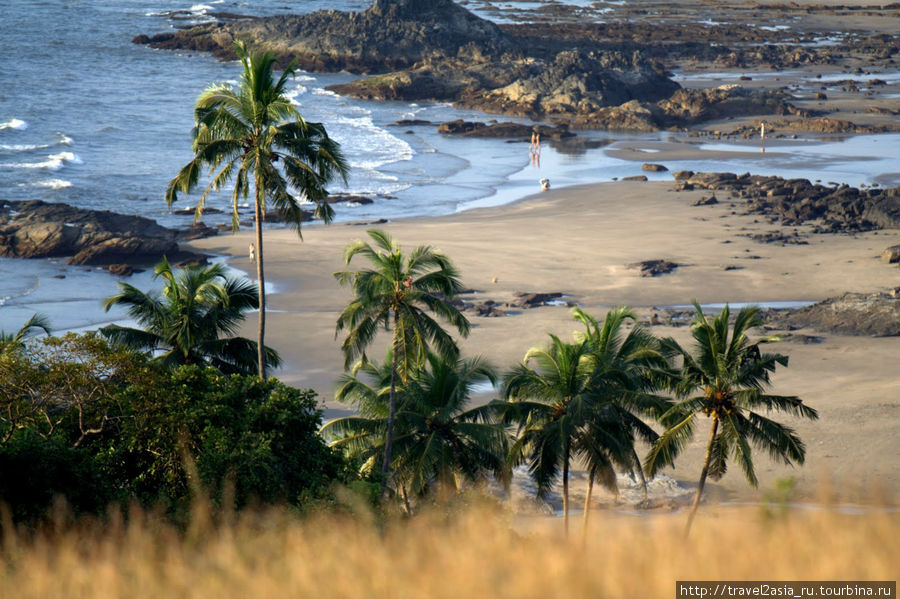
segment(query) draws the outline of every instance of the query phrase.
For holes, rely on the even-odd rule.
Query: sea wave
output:
[[[28,124],[24,121],[16,118],[11,119],[0,123],[0,130],[11,129],[17,129],[19,130],[27,128]]]
[[[68,181],[60,179],[46,179],[42,180],[34,181],[33,186],[51,189],[61,189],[71,187],[72,183]]]
[[[51,144],[0,144],[0,151],[17,152],[24,152],[45,149],[51,147]]]
[[[60,153],[49,155],[47,160],[41,162],[31,163],[10,163],[0,164],[0,167],[7,168],[42,169],[46,169],[55,171],[60,169],[67,163],[78,164],[82,164],[82,160],[75,154],[71,152],[60,152]]]
[[[25,152],[46,149],[56,145],[70,145],[74,141],[66,135],[59,133],[60,138],[56,143],[33,144],[0,144],[0,151],[13,152]]]
[[[393,135],[385,129],[374,124],[371,116],[367,114],[357,117],[337,116],[329,127],[329,134],[340,143],[344,149],[351,167],[362,169],[375,169],[384,165],[396,162],[411,160],[414,154],[412,147],[405,141]]]

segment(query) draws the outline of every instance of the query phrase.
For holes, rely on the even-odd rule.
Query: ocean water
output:
[[[3,0],[0,25],[0,200],[40,199],[145,216],[168,226],[188,226],[193,218],[173,214],[162,201],[166,183],[191,156],[192,105],[200,92],[212,82],[234,82],[240,73],[237,64],[221,62],[205,54],[161,51],[129,43],[136,34],[161,32],[209,19],[212,10],[262,15],[323,9],[362,10],[370,3],[365,0],[216,0],[201,4],[174,0]],[[530,165],[527,144],[439,136],[434,126],[396,127],[394,121],[416,118],[436,123],[459,118],[470,120],[515,119],[456,109],[444,103],[369,102],[340,97],[324,89],[327,85],[352,80],[351,74],[299,74],[288,90],[306,119],[323,122],[330,134],[341,143],[353,169],[347,185],[334,185],[330,190],[374,197],[373,205],[340,205],[339,221],[446,214],[478,206],[501,205],[538,191],[538,178],[551,177],[553,187],[611,179],[641,173],[640,163],[613,159],[602,147],[582,152],[558,151],[546,143],[540,168]],[[115,292],[116,278],[95,269],[67,266],[61,261],[0,259],[0,329],[15,329],[35,311],[48,313],[56,330],[89,328],[122,318],[122,313],[103,314],[98,300]],[[900,136],[882,136],[870,143],[835,140],[825,146],[811,144],[794,152],[821,152],[806,176],[856,184],[890,175],[890,156],[900,156]],[[695,170],[734,170],[800,176],[807,161],[794,166],[763,156],[749,164],[746,159],[695,161],[683,166]],[[589,133],[589,138],[667,140],[672,134],[629,136]],[[468,5],[487,17],[502,20],[487,2],[473,1]],[[228,193],[210,198],[210,206],[229,209]],[[151,284],[145,273],[128,281],[141,287]],[[228,215],[207,215],[206,223],[228,222]],[[199,194],[183,197],[180,208],[191,207]],[[877,150],[870,161],[861,160],[867,146]],[[584,0],[569,0],[580,7]]]

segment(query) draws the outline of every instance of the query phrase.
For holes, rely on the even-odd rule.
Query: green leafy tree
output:
[[[208,167],[211,178],[197,205],[197,215],[201,215],[208,194],[233,180],[232,207],[232,226],[237,231],[239,198],[248,196],[252,187],[254,192],[259,319],[257,342],[258,374],[265,379],[267,355],[264,351],[266,306],[263,240],[263,224],[268,207],[276,209],[284,221],[299,231],[303,217],[299,197],[316,203],[315,215],[329,223],[334,213],[327,202],[326,185],[338,177],[346,179],[349,168],[337,142],[330,138],[322,124],[305,121],[285,93],[286,81],[296,73],[293,63],[275,80],[276,58],[270,53],[256,54],[249,51],[244,43],[238,42],[234,47],[244,70],[238,88],[225,85],[212,85],[201,94],[196,103],[193,146],[194,158],[168,183],[165,199],[170,205],[176,201],[178,192],[188,193],[199,183],[204,167]]]
[[[645,467],[651,475],[674,462],[680,452],[693,437],[698,417],[702,414],[711,419],[711,427],[700,477],[687,525],[689,531],[700,502],[707,478],[718,479],[725,475],[729,458],[737,461],[751,486],[758,485],[750,446],[766,451],[772,458],[782,460],[787,464],[804,464],[806,447],[793,429],[764,416],[756,410],[784,412],[793,416],[814,420],[818,418],[817,411],[805,405],[799,397],[774,395],[764,392],[777,365],[788,366],[788,356],[763,352],[759,346],[770,339],[751,342],[748,333],[752,328],[762,325],[758,307],[745,307],[738,312],[729,331],[730,310],[727,305],[713,320],[707,317],[695,300],[695,315],[692,327],[694,350],[692,354],[671,339],[663,341],[675,356],[680,356],[682,362],[674,383],[674,390],[680,399],[661,419],[667,427],[648,455]]]
[[[226,492],[230,480],[237,508],[256,501],[301,505],[306,499],[326,495],[332,483],[343,479],[344,465],[339,454],[328,448],[318,434],[321,418],[314,391],[291,388],[274,379],[262,380],[255,376],[225,375],[213,368],[190,365],[171,370],[157,369],[152,375],[133,381],[121,390],[121,398],[131,414],[107,434],[92,440],[90,449],[102,457],[102,466],[112,480],[123,481],[127,494],[149,506],[160,502],[175,512],[184,512],[189,506],[192,485],[184,456],[190,456],[194,463],[199,482],[214,501],[228,500]]]
[[[144,292],[127,283],[119,283],[121,293],[106,299],[103,304],[107,311],[115,305],[128,308],[128,314],[143,328],[137,328],[109,325],[100,329],[101,333],[113,342],[138,350],[162,352],[154,359],[169,367],[186,364],[210,364],[227,373],[249,374],[257,370],[257,342],[235,335],[247,312],[258,306],[257,286],[245,279],[229,278],[222,264],[190,267],[176,271],[164,258],[156,267],[154,277],[164,280],[162,295]],[[281,358],[272,348],[266,348],[267,367],[278,367]]]
[[[348,333],[342,344],[346,369],[358,359],[365,361],[365,352],[374,340],[380,328],[390,329],[392,334],[391,349],[392,354],[388,417],[382,468],[385,476],[389,473],[392,457],[397,386],[406,384],[411,375],[424,363],[429,349],[450,360],[455,360],[459,354],[456,342],[428,312],[449,323],[462,336],[468,336],[470,322],[450,301],[462,288],[458,273],[448,258],[428,246],[419,246],[406,256],[386,231],[370,230],[368,234],[375,246],[360,240],[349,245],[343,254],[347,265],[358,254],[369,260],[371,268],[355,271],[339,271],[334,274],[340,284],[351,287],[354,297],[338,318],[335,335],[346,329]]]
[[[445,489],[458,490],[462,481],[478,481],[489,475],[506,480],[507,433],[497,419],[496,407],[490,404],[472,408],[468,406],[473,387],[479,383],[496,381],[495,371],[481,359],[448,360],[429,352],[425,368],[418,369],[398,394],[392,462],[393,483],[409,509],[409,496],[423,496],[436,485]],[[361,414],[332,420],[323,427],[323,434],[334,438],[332,444],[370,468],[382,457],[385,450],[390,391],[391,361],[389,356],[383,365],[366,362],[352,375],[345,375],[336,396],[339,400],[355,403]],[[360,377],[361,372],[370,383]]]

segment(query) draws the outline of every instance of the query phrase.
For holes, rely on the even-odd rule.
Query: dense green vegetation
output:
[[[245,375],[226,375],[210,366],[190,365],[170,367],[94,335],[68,335],[62,338],[47,338],[18,352],[5,352],[0,358],[0,493],[16,519],[27,521],[43,517],[57,495],[64,497],[75,512],[103,512],[111,501],[126,505],[135,501],[149,508],[160,507],[178,519],[188,508],[193,493],[207,493],[216,503],[226,502],[238,507],[254,502],[278,502],[293,505],[328,495],[332,482],[344,480],[345,463],[341,456],[326,446],[317,432],[322,420],[314,392],[293,389],[278,382]]]
[[[0,496],[18,521],[42,519],[59,495],[77,512],[101,512],[111,503],[151,505],[180,520],[198,492],[229,508],[270,502],[305,507],[333,496],[335,483],[348,484],[369,495],[380,486],[383,502],[400,504],[411,514],[423,499],[492,480],[508,483],[514,466],[526,464],[541,496],[561,481],[565,526],[568,531],[570,468],[580,464],[588,473],[587,508],[595,483],[617,492],[617,473],[632,474],[642,482],[647,500],[647,479],[673,463],[693,435],[701,414],[712,422],[688,530],[708,479],[722,477],[730,460],[737,462],[752,485],[756,485],[752,447],[786,463],[803,464],[806,447],[794,431],[761,413],[778,411],[815,420],[817,413],[798,398],[766,393],[771,375],[788,357],[760,350],[769,337],[752,342],[748,332],[761,324],[757,308],[742,308],[733,319],[727,307],[712,319],[696,304],[692,349],[650,334],[626,307],[610,310],[602,321],[575,307],[572,315],[580,327],[569,342],[551,334],[546,345],[530,348],[522,361],[501,375],[483,358],[462,358],[452,335],[441,327],[441,320],[465,336],[470,325],[453,301],[463,284],[449,258],[424,245],[407,254],[384,232],[369,231],[374,246],[358,240],[344,252],[347,264],[358,254],[368,258],[372,268],[337,272],[336,278],[353,289],[353,297],[338,319],[337,332],[348,331],[343,344],[348,372],[340,379],[336,399],[353,405],[357,413],[322,425],[313,390],[298,390],[254,374],[254,342],[233,336],[248,309],[257,304],[253,284],[227,278],[222,267],[193,267],[177,272],[164,260],[156,269],[165,286],[161,297],[124,285],[105,305],[124,305],[143,328],[107,327],[96,333],[34,339],[29,334],[50,329],[46,320],[35,316],[17,332],[0,338]],[[475,387],[498,390],[498,398],[478,406],[469,401]],[[369,360],[367,350],[381,340],[388,346],[383,363]],[[651,448],[643,461],[637,451],[642,445]]]

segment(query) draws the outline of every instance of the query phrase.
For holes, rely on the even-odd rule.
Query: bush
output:
[[[111,498],[111,488],[102,478],[90,455],[86,452],[71,448],[55,439],[45,439],[27,430],[13,435],[0,449],[0,497],[9,509],[14,520],[20,522],[33,522],[41,518],[49,511],[55,499],[62,497],[76,514],[85,512],[98,513],[106,507]]]
[[[346,482],[349,469],[340,455],[328,448],[317,432],[322,420],[314,391],[294,389],[272,379],[264,381],[255,376],[225,375],[213,368],[191,365],[169,370],[150,362],[146,356],[111,346],[93,335],[69,335],[62,339],[51,338],[25,351],[0,355],[0,499],[8,504],[17,520],[33,520],[45,514],[55,495],[63,495],[76,511],[101,512],[110,501],[164,507],[171,515],[186,512],[193,493],[200,491],[217,503],[226,501],[240,507],[256,502],[298,505],[327,496],[334,481]]]

